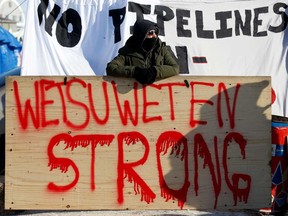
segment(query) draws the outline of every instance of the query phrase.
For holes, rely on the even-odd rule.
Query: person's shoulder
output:
[[[133,37],[129,37],[131,38],[128,38],[125,44],[122,48],[119,49],[118,53],[121,54],[125,54],[131,52],[133,52],[135,47],[135,43]]]
[[[158,46],[159,52],[164,52],[168,49],[167,48],[166,42],[159,40],[158,44],[159,42]]]
[[[158,41],[159,47],[162,48],[166,47],[167,46],[165,41],[162,41],[159,37]]]

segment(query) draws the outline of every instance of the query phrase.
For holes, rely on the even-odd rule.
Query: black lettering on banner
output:
[[[193,58],[192,56],[193,63],[199,64],[203,64],[208,62],[207,61],[206,57],[200,56],[194,56]]]
[[[203,17],[203,12],[201,11],[197,11],[196,9],[195,13],[196,19],[196,23],[197,37],[200,38],[214,39],[213,31],[211,30],[204,30]]]
[[[277,26],[270,25],[267,29],[260,31],[260,27],[264,26],[261,18],[261,14],[269,13],[269,8],[268,6],[257,8],[250,10],[245,10],[245,15],[236,10],[215,12],[215,19],[219,21],[220,26],[217,30],[205,29],[205,21],[203,17],[203,11],[199,10],[195,10],[195,16],[196,32],[198,38],[211,39],[233,37],[233,27],[235,28],[235,36],[243,35],[257,37],[262,37],[267,36],[268,31],[278,33],[286,29],[288,22],[288,17],[285,11],[288,7],[286,3],[278,2],[273,5],[273,10],[276,15],[281,16],[281,23]],[[61,14],[61,7],[54,3],[53,8],[49,6],[49,0],[40,0],[37,10],[38,20],[40,26],[44,22],[45,31],[51,36],[53,36],[53,26],[56,21],[56,37],[59,44],[65,47],[72,47],[77,45],[81,39],[82,29],[81,17],[77,11],[71,8]],[[157,23],[159,27],[159,35],[165,36],[165,22],[172,20],[176,17],[177,27],[176,25],[177,35],[174,37],[192,37],[192,30],[186,27],[191,20],[191,11],[186,9],[175,9],[175,14],[171,7],[160,5],[155,5],[154,15],[156,15]],[[110,10],[108,15],[112,17],[114,28],[114,43],[121,41],[121,27],[126,15],[126,7],[123,8]],[[140,4],[133,2],[128,2],[128,11],[131,12],[136,13],[136,19],[140,19],[144,18],[144,14],[149,15],[151,14],[151,5],[145,4]],[[235,18],[235,26],[228,28],[228,22],[234,14]],[[130,32],[132,35],[133,31],[132,26],[130,26]],[[48,15],[47,11],[48,8],[52,8]],[[254,16],[252,21],[253,14]]]
[[[39,23],[39,25],[41,25],[43,20],[43,16],[44,14],[46,20],[46,10],[48,7],[49,0],[41,0],[40,4],[38,6],[37,11]]]
[[[139,20],[137,19],[142,19],[144,18],[143,14],[150,14],[151,12],[151,5],[145,5],[139,4],[132,2],[128,2],[128,11],[131,12],[135,12],[136,14],[136,19]],[[133,27],[130,27],[130,32],[132,35],[133,31]]]
[[[286,11],[280,11],[281,7],[282,8],[286,9],[287,7],[287,5],[283,3],[276,3],[273,8],[274,13],[277,14],[281,15],[282,21],[282,22],[279,26],[273,27],[275,26],[269,26],[269,31],[271,31],[275,33],[278,33],[285,30],[287,26],[288,17],[285,12]]]
[[[41,1],[38,7],[37,11],[38,15],[39,25],[41,25],[43,20],[43,15],[45,18],[45,30],[51,37],[52,35],[52,27],[56,19],[60,12],[61,8],[56,4],[54,6],[51,12],[48,17],[47,19],[46,16],[46,11],[48,7],[49,1],[50,0],[41,0]]]
[[[121,9],[114,9],[109,11],[109,16],[112,16],[112,20],[114,28],[114,36],[115,34],[114,42],[115,44],[120,41],[121,41],[121,29],[120,27],[124,20],[126,12],[126,7],[125,7]]]
[[[251,10],[245,10],[245,21],[243,24],[239,10],[235,10],[237,11],[234,11],[235,17],[235,32],[236,36],[240,35],[240,28],[241,28],[243,35],[251,36],[251,24],[252,14]]]
[[[232,28],[227,29],[227,19],[231,19],[232,17],[232,12],[230,11],[227,11],[223,12],[217,12],[215,15],[216,20],[219,20],[220,22],[220,29],[218,30],[216,30],[216,38],[222,38],[231,37],[232,35]]]
[[[81,18],[77,11],[73,9],[68,9],[67,11],[62,14],[62,16],[58,22],[56,30],[56,34],[59,44],[65,47],[73,47],[78,44],[81,38],[82,26],[81,22]]]
[[[82,30],[81,18],[77,11],[73,9],[68,9],[68,10],[64,12],[60,18],[56,27],[56,37],[59,44],[65,47],[73,47],[77,45],[81,38]],[[41,25],[43,20],[43,15],[45,19],[45,30],[50,36],[54,35],[52,33],[52,27],[60,13],[61,8],[56,4],[54,4],[54,6],[47,19],[46,16],[46,11],[48,7],[49,3],[49,0],[41,0],[41,1],[37,9],[39,24],[40,25]]]
[[[268,7],[261,7],[263,8],[258,8],[254,9],[255,15],[253,24],[254,24],[253,36],[257,37],[266,36],[267,36],[267,31],[258,32],[258,27],[262,25],[262,20],[259,20],[259,15],[262,13],[268,13]]]
[[[191,37],[192,35],[191,30],[184,29],[184,25],[188,25],[188,20],[183,18],[186,17],[190,18],[190,11],[188,10],[176,9],[177,25],[177,36],[180,37]]]
[[[177,58],[174,54],[173,51],[172,51],[170,46],[167,46],[167,47],[170,52],[172,56],[178,64],[180,68],[180,74],[189,74],[188,65],[188,54],[187,47],[185,46],[178,46],[174,47],[176,48]]]
[[[156,5],[155,8],[154,12],[157,16],[157,24],[159,28],[159,35],[164,36],[165,36],[164,25],[164,21],[169,21],[173,19],[174,18],[174,14],[172,10],[169,7],[161,5]]]
[[[52,35],[52,26],[54,23],[60,12],[61,8],[57,5],[55,4],[51,12],[48,17],[45,21],[45,30],[51,37]]]
[[[185,46],[175,46],[178,59],[178,63],[180,68],[181,74],[189,74],[188,63],[188,54],[187,47]]]

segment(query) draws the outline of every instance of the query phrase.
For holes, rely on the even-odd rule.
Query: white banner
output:
[[[186,0],[182,1],[170,0],[136,0],[132,1],[126,0],[31,0],[29,3],[23,50],[23,56],[22,75],[106,75],[105,71],[106,65],[117,53],[131,34],[131,28],[136,20],[142,17],[156,22],[160,28],[160,38],[170,46],[180,66],[181,74],[199,75],[236,76],[272,76],[273,97],[272,114],[288,117],[287,96],[287,64],[287,10],[288,0],[208,0]]]

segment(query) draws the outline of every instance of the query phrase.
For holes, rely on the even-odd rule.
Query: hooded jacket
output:
[[[157,37],[157,41],[151,50],[147,51],[143,48],[143,43],[145,39],[147,34],[150,30],[154,30],[158,31],[158,27],[156,23],[146,20],[142,19],[135,22],[133,29],[133,35],[128,39],[123,47],[119,49],[118,54],[112,61],[108,63],[106,69],[107,75],[111,76],[126,77],[135,77],[135,68],[138,67],[143,68],[147,68],[154,67],[157,72],[156,78],[164,78],[179,74],[179,67],[178,65],[167,48],[165,43],[163,42]]]

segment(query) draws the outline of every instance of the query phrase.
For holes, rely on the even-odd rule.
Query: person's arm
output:
[[[164,64],[162,65],[157,65],[153,67],[155,67],[157,71],[157,76],[155,77],[160,79],[162,78],[166,78],[171,76],[178,75],[180,71],[178,64],[176,62],[170,52],[165,45],[163,48],[162,46],[162,52],[164,60]]]
[[[125,63],[125,58],[124,56],[119,54],[119,55],[115,57],[112,61],[108,63],[106,68],[106,72],[108,76],[123,77],[134,78],[139,82],[142,84],[150,84],[154,82],[156,77],[156,71],[155,69],[151,70],[148,68],[142,68],[134,66],[126,66]]]
[[[108,76],[126,77],[134,77],[135,71],[135,66],[125,66],[125,57],[122,55],[117,55],[112,61],[107,64],[106,71]]]

